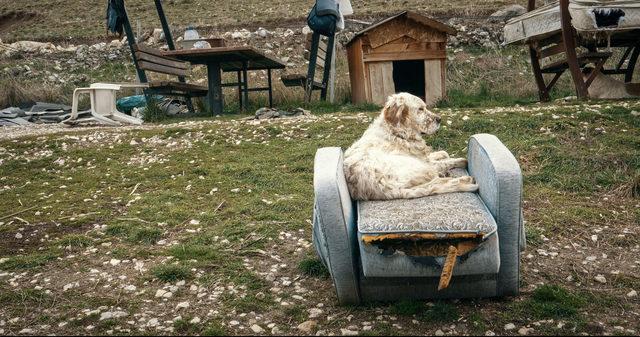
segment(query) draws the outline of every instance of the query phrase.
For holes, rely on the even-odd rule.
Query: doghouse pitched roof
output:
[[[405,11],[393,16],[385,19],[372,25],[365,29],[359,32],[349,41],[347,45],[352,43],[366,33],[375,30],[380,27],[390,22],[398,19],[404,17],[410,20],[427,28],[433,29],[450,35],[454,35],[458,32],[454,28],[442,23],[415,12],[409,11]]]

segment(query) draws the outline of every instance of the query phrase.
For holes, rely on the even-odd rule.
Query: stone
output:
[[[435,336],[444,336],[444,332],[443,331],[439,329],[439,331],[438,329],[435,333]]]
[[[250,327],[250,328],[252,332],[256,334],[263,333],[265,330],[263,328],[256,324],[255,324]]]
[[[517,331],[521,335],[525,335],[525,336],[532,332],[535,329],[523,327]]]
[[[504,326],[504,330],[508,331],[513,330],[516,328],[515,324],[511,323],[509,323]]]
[[[528,10],[526,8],[520,5],[514,4],[515,5],[510,5],[503,8],[497,11],[490,15],[488,21],[496,23],[499,22],[505,22],[515,17],[525,14]]]
[[[342,336],[358,336],[360,332],[347,329],[341,329],[341,332]]]
[[[606,278],[602,275],[598,275],[593,279],[596,281],[602,284],[608,283],[607,282]]]
[[[125,312],[121,311],[117,311],[113,312],[105,312],[101,313],[101,315],[99,319],[101,321],[111,319],[116,319],[128,316],[129,315]]]
[[[491,337],[496,335],[495,332],[494,332],[490,330],[485,332],[485,336],[489,336]]]
[[[308,310],[309,314],[309,318],[316,318],[320,316],[323,312],[323,310],[317,308],[313,308]]]
[[[202,320],[198,317],[193,318],[190,322],[192,324],[199,324],[201,321]]]
[[[184,302],[179,303],[176,307],[176,309],[185,309],[189,307],[190,306],[189,302],[186,301]]]
[[[313,329],[314,330],[318,323],[317,321],[310,320],[305,322],[304,322],[297,326],[297,329],[302,332],[308,334],[312,333]]]
[[[625,295],[630,298],[634,298],[638,296],[638,295],[637,291],[633,290],[631,291]]]

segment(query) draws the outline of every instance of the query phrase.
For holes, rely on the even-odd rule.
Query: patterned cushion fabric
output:
[[[404,199],[384,201],[370,201],[358,202],[358,232],[364,235],[381,235],[397,233],[458,234],[463,233],[482,235],[486,238],[497,231],[497,225],[484,203],[476,193],[450,193],[415,199]]]

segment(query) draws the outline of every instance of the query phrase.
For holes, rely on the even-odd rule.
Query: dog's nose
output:
[[[440,116],[436,116],[435,118],[436,122],[440,123],[441,121],[441,117]]]

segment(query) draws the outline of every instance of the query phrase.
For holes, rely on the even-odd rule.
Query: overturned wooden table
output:
[[[222,87],[237,87],[239,92],[239,99],[241,111],[245,109],[248,103],[248,92],[268,91],[269,97],[269,105],[273,106],[272,73],[272,69],[283,69],[287,66],[281,61],[276,58],[268,56],[252,47],[215,47],[217,48],[176,50],[164,52],[164,55],[173,57],[193,64],[206,65],[208,69],[208,82],[209,92],[207,98],[211,111],[216,115],[223,113],[223,98]],[[248,81],[248,71],[254,71],[256,70],[267,70],[268,76],[268,87],[249,88]],[[222,83],[221,72],[237,72],[238,76],[238,83]]]

